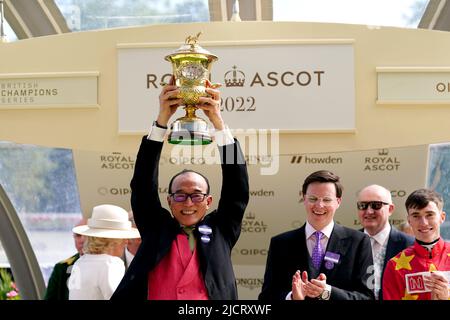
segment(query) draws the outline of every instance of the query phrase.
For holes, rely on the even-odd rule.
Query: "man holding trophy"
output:
[[[136,160],[134,173],[131,183],[131,202],[133,214],[142,239],[141,245],[127,272],[111,299],[190,300],[228,300],[237,299],[237,288],[231,260],[231,251],[240,234],[243,215],[249,199],[248,175],[245,160],[238,141],[233,138],[220,113],[220,93],[208,80],[209,70],[200,64],[209,59],[209,53],[196,44],[197,36],[186,39],[186,44],[176,52],[176,64],[181,70],[176,69],[174,63],[174,75],[170,84],[164,86],[159,97],[159,113],[148,135],[143,137]],[[208,179],[200,173],[190,170],[184,170],[173,176],[169,184],[169,194],[167,198],[170,212],[161,206],[158,190],[159,161],[165,135],[171,118],[179,106],[185,106],[186,117],[176,120],[172,125],[172,130],[168,142],[180,144],[205,144],[204,140],[211,142],[201,120],[193,115],[196,109],[202,109],[215,129],[215,136],[221,157],[222,179],[221,197],[217,209],[206,215],[213,201]],[[191,77],[187,80],[180,81],[180,76]],[[191,93],[187,84],[193,84]],[[202,75],[201,79],[195,77]]]

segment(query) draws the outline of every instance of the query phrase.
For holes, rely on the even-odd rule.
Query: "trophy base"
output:
[[[212,142],[212,138],[208,135],[201,134],[197,133],[189,132],[185,131],[187,132],[177,132],[173,133],[173,132],[169,135],[168,142],[172,144],[189,145],[207,145],[211,143]]]
[[[168,142],[172,144],[191,145],[206,145],[212,143],[212,138],[208,131],[208,127],[207,122],[199,118],[181,118],[173,122],[171,128],[171,132],[168,138]]]

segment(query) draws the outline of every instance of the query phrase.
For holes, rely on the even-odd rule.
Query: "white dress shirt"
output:
[[[316,243],[316,239],[314,234],[316,231],[320,231],[324,234],[323,235],[320,242],[322,247],[324,251],[324,254],[330,237],[334,227],[334,221],[330,221],[332,222],[330,223],[321,230],[316,230],[308,223],[310,222],[306,222],[305,232],[306,236],[306,241],[307,247],[310,257],[312,257],[312,253],[314,249]]]
[[[130,265],[134,257],[134,255],[126,248],[125,247],[124,254],[124,260],[126,268],[127,268],[127,270]]]
[[[370,237],[374,267],[374,291],[375,297],[378,301],[379,296],[379,292],[381,288],[381,277],[383,269],[384,261],[386,253],[387,245],[391,228],[390,224],[386,223],[385,227],[378,233],[374,236],[370,236],[366,230],[363,231]]]

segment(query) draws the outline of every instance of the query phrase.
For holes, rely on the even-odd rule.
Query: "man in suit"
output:
[[[64,260],[57,263],[54,267],[49,279],[47,288],[45,293],[44,300],[68,300],[69,292],[67,285],[67,281],[70,276],[73,265],[79,258],[83,253],[84,236],[77,234],[73,233],[74,242],[77,252],[76,254]],[[75,226],[85,225],[88,221],[83,217]]]
[[[382,276],[387,262],[398,253],[414,243],[414,238],[398,231],[390,225],[389,218],[394,211],[395,207],[393,203],[390,191],[383,187],[378,185],[369,185],[361,190],[358,194],[357,201],[358,216],[363,229],[361,230],[369,236],[371,241],[372,254],[374,263],[374,281],[373,286],[376,299],[382,299],[382,290],[381,292]]]
[[[262,291],[258,298],[262,300],[278,300],[291,299],[298,300],[311,299],[334,300],[361,299],[373,299],[373,292],[368,286],[373,266],[369,237],[358,231],[338,225],[333,221],[336,210],[340,207],[342,192],[342,186],[338,176],[329,171],[323,170],[310,174],[303,183],[301,196],[303,200],[307,216],[307,222],[301,228],[283,233],[272,238],[270,244]]]
[[[112,297],[113,300],[159,299],[157,300],[237,299],[237,288],[231,261],[231,251],[240,234],[243,215],[249,199],[248,175],[244,158],[238,142],[234,140],[224,123],[219,109],[220,99],[220,92],[212,88],[205,89],[211,97],[201,97],[198,107],[202,109],[213,125],[222,163],[222,183],[221,196],[217,209],[210,213],[206,214],[213,200],[207,178],[197,172],[190,170],[182,171],[174,176],[169,184],[169,194],[167,198],[170,212],[161,206],[158,191],[158,173],[159,161],[168,122],[182,101],[176,98],[179,91],[175,85],[165,85],[160,95],[160,111],[149,135],[143,138],[136,160],[134,173],[131,183],[131,201],[134,217],[142,239],[139,249],[123,279]]]

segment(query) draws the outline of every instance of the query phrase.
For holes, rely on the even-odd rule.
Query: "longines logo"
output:
[[[236,278],[237,285],[248,289],[252,290],[256,288],[261,288],[263,284],[263,279],[261,278]]]
[[[256,215],[253,212],[249,211],[244,217],[243,221],[242,222],[242,232],[261,233],[266,232],[267,230],[267,226],[263,220],[260,220],[256,219]]]
[[[232,251],[232,255],[252,256],[259,256],[259,255],[263,256],[267,256],[267,249],[251,248],[233,248]]]
[[[343,158],[341,157],[334,157],[330,156],[326,157],[314,157],[303,155],[293,155],[290,162],[292,164],[302,164],[300,163],[307,164],[342,164],[343,162]]]
[[[260,164],[264,165],[268,165],[272,163],[274,159],[273,160],[274,157],[270,155],[245,155],[245,159],[248,165]]]
[[[122,169],[126,170],[130,169],[134,169],[135,160],[132,157],[123,155],[119,152],[112,152],[112,154],[106,155],[101,155],[100,157],[101,169]]]
[[[364,171],[397,171],[400,167],[400,162],[397,157],[393,157],[389,156],[389,149],[384,148],[378,150],[378,156],[370,157],[365,157],[364,162]]]

